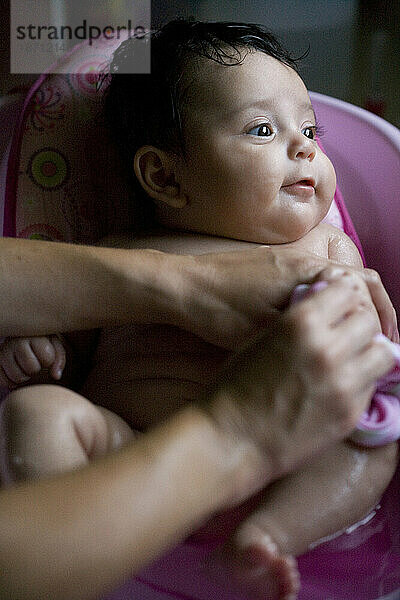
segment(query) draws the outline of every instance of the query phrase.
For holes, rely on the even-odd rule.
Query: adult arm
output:
[[[151,251],[129,251],[68,244],[7,238],[0,238],[0,336],[38,335],[64,331],[75,331],[155,318],[157,311],[161,312],[172,300],[163,273],[167,267],[164,254]]]
[[[231,493],[230,475],[234,474],[236,464],[229,467],[224,446],[214,426],[201,411],[187,409],[161,427],[142,437],[133,445],[85,468],[56,478],[23,484],[0,491],[0,599],[73,600],[89,600],[109,591],[182,538],[223,503]]]
[[[389,370],[393,364],[390,349],[373,339],[377,329],[376,321],[361,306],[363,297],[355,278],[340,278],[325,289],[284,312],[271,317],[269,328],[233,359],[202,403],[185,409],[119,452],[78,471],[47,480],[23,484],[0,491],[0,599],[88,600],[106,592],[168,549],[214,513],[242,501],[272,481],[291,471],[315,452],[344,437],[352,430],[370,398],[376,378]]]
[[[39,335],[111,326],[133,322],[158,322],[180,326],[199,335],[208,341],[230,348],[236,347],[265,324],[269,312],[284,304],[296,284],[311,281],[327,267],[332,271],[332,263],[312,254],[299,252],[279,246],[266,246],[239,252],[225,252],[195,256],[179,256],[151,250],[130,250],[8,238],[0,238],[0,336]],[[375,272],[363,270],[358,278],[364,278],[382,321],[393,324],[393,308],[379,279]]]

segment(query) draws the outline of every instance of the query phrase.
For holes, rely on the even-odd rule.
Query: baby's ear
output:
[[[175,177],[175,162],[172,154],[161,150],[153,146],[143,146],[135,153],[134,164],[134,168],[136,176],[144,189],[149,196],[160,203],[164,203],[175,208],[183,208],[187,203],[186,195],[181,192],[181,188]]]

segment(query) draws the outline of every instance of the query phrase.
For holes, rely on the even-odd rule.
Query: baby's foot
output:
[[[300,579],[296,560],[293,556],[280,554],[277,546],[268,535],[263,535],[262,541],[256,543],[241,550],[224,548],[212,557],[208,565],[209,573],[220,582],[224,581],[236,588],[242,589],[249,598],[264,600],[295,600],[300,587]]]
[[[264,536],[262,543],[245,549],[237,569],[237,575],[239,578],[239,583],[243,581],[246,589],[251,590],[252,594],[264,600],[295,600],[300,587],[300,579],[296,559],[290,555],[280,554],[276,545],[268,536]]]

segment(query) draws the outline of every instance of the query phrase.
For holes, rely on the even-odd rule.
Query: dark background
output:
[[[301,62],[301,72],[309,89],[340,98],[376,112],[400,128],[400,2],[396,0],[177,0],[152,0],[152,25],[156,27],[172,18],[180,16],[203,20],[234,20],[261,23],[274,32],[295,55],[302,55],[309,47],[309,55]],[[9,74],[9,1],[1,0],[0,9],[0,95],[30,84],[36,76]],[[66,2],[69,0],[54,0],[54,2]]]

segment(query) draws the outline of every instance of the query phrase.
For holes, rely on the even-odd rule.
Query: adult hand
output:
[[[373,304],[373,308],[377,314],[381,325],[382,331],[390,340],[396,343],[400,342],[396,313],[379,275],[374,269],[367,269],[357,270],[337,265],[331,264],[322,270],[317,276],[317,280],[323,280],[328,281],[341,275],[345,276],[348,275],[359,279],[360,286],[364,288],[366,297],[367,304]]]
[[[272,481],[294,470],[301,462],[335,442],[345,437],[352,431],[371,398],[376,380],[394,366],[394,359],[385,344],[373,338],[380,328],[375,318],[365,306],[365,294],[358,277],[347,275],[330,281],[327,287],[279,314],[271,316],[266,331],[234,357],[218,381],[209,411],[235,448],[241,447],[246,457],[247,465],[237,483],[237,492],[232,500],[239,502]]]
[[[208,341],[227,348],[236,349],[251,336],[269,323],[270,314],[285,306],[294,287],[300,283],[308,283],[320,279],[330,279],[345,270],[342,266],[310,253],[301,253],[297,250],[282,246],[262,246],[251,250],[213,254],[205,254],[193,257],[179,257],[181,278],[180,283],[177,287],[180,295],[177,305],[180,315],[173,317],[174,323],[201,336]],[[345,271],[358,279],[360,288],[364,288],[366,295],[375,305],[380,318],[383,332],[395,342],[398,336],[395,312],[379,277],[374,271],[365,269],[360,271],[346,267]]]

